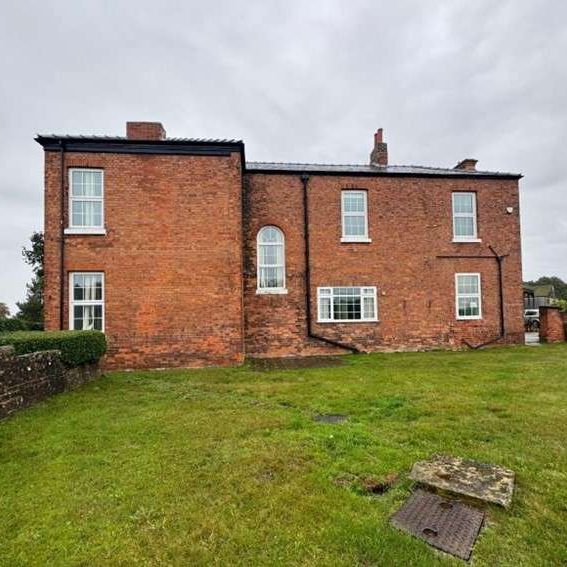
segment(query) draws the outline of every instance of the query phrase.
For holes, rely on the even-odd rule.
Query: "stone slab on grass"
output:
[[[507,507],[511,504],[514,485],[515,475],[513,471],[494,465],[443,455],[435,455],[429,460],[415,463],[410,474],[411,479],[428,486],[439,489]]]

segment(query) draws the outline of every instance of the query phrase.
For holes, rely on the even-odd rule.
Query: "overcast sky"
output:
[[[21,250],[32,231],[43,228],[43,151],[33,140],[36,133],[68,133],[124,135],[126,120],[161,120],[170,136],[243,138],[248,160],[367,163],[374,129],[384,127],[391,163],[451,166],[464,157],[478,158],[480,169],[520,172],[526,176],[521,182],[524,278],[555,274],[567,280],[567,173],[564,163],[567,147],[567,2],[555,1],[381,1],[373,0],[189,1],[23,1],[0,0],[0,300],[12,306],[23,297],[31,272],[22,261]]]

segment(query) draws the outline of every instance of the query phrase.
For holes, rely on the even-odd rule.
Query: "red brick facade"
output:
[[[106,365],[116,368],[235,364],[247,356],[282,356],[346,352],[307,335],[304,205],[304,185],[308,198],[312,331],[317,334],[366,351],[472,346],[489,341],[523,342],[522,295],[518,176],[474,175],[474,171],[458,176],[415,172],[402,175],[382,164],[364,175],[321,171],[263,171],[256,167],[245,167],[241,143],[196,141],[176,142],[161,139],[157,126],[128,126],[129,140],[37,138],[45,149],[45,321],[48,329],[69,328],[68,274],[79,270],[105,273],[105,329],[110,347]],[[68,223],[69,169],[77,166],[104,170],[104,234],[61,234]],[[317,323],[317,288],[321,286],[377,286],[378,322]],[[256,238],[261,226],[277,225],[285,235],[286,290],[285,294],[258,294]],[[370,243],[341,243],[341,191],[349,188],[366,190]],[[452,236],[452,191],[476,192],[479,243],[454,243]],[[482,319],[456,320],[455,275],[459,271],[481,273]],[[501,320],[498,262],[489,246],[502,258],[502,270],[505,337],[500,338]],[[388,156],[381,137],[379,151]]]
[[[550,343],[564,342],[567,338],[566,335],[567,319],[558,307],[548,306],[542,306],[539,308],[540,316],[540,341]]]

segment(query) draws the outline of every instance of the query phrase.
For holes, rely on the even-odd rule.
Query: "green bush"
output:
[[[4,318],[0,320],[0,333],[12,332],[17,331],[26,330],[26,326],[24,322],[20,319],[12,318]]]
[[[0,334],[0,345],[13,345],[17,355],[47,350],[60,350],[62,359],[65,364],[73,366],[88,362],[93,362],[99,359],[106,351],[106,339],[104,333],[97,331],[55,331],[51,332],[31,331],[22,331],[18,332]]]

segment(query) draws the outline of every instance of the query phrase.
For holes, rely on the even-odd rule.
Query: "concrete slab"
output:
[[[435,455],[429,460],[415,463],[410,474],[411,479],[428,486],[491,503],[507,507],[511,504],[514,485],[515,475],[513,471],[494,465],[443,455]]]

